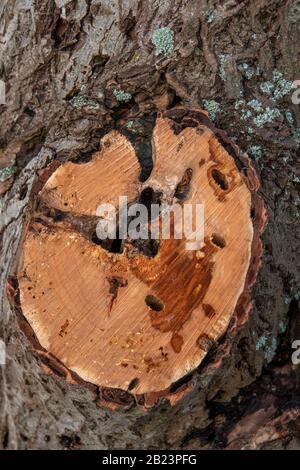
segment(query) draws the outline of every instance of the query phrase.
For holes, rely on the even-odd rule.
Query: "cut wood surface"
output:
[[[0,348],[7,364],[0,366],[0,449],[185,449],[299,449],[300,420],[299,409],[299,368],[291,361],[298,353],[292,346],[300,337],[300,255],[299,180],[300,157],[298,136],[299,107],[290,103],[293,91],[289,85],[300,75],[299,6],[297,1],[184,2],[180,0],[136,2],[41,1],[37,2],[1,0],[0,78],[5,86],[5,94],[0,101],[0,259]],[[150,148],[157,112],[160,118],[169,120],[176,139],[185,130],[210,129],[223,149],[234,159],[235,169],[251,193],[252,246],[248,269],[242,291],[227,323],[205,356],[191,344],[205,324],[192,325],[201,306],[211,315],[209,337],[220,313],[207,297],[186,309],[172,345],[173,329],[165,332],[167,304],[166,297],[137,272],[138,257],[153,263],[163,255],[162,244],[140,242],[100,243],[95,235],[97,203],[103,198],[108,202],[125,192],[131,200],[147,199],[172,201],[175,193],[183,205],[196,178],[191,165],[181,172],[180,183],[174,192],[157,169],[158,159],[166,163],[165,156]],[[108,272],[113,259],[123,259],[130,275],[147,285],[147,310],[140,309],[149,332],[166,342],[172,363],[161,363],[166,369],[149,370],[143,377],[125,360],[130,347],[118,352],[122,359],[107,361],[108,347],[97,322],[112,321],[126,288],[125,275],[108,274],[103,295],[97,263]],[[148,374],[151,385],[181,368],[188,348],[187,333],[191,343],[190,355],[199,353],[199,366],[164,391],[140,394],[139,388]],[[78,351],[89,342],[87,325],[73,332],[75,318],[83,325],[83,314],[91,318],[92,305],[99,301],[92,328],[98,343],[90,343],[93,357],[81,378],[74,371],[83,365],[85,351]],[[42,243],[54,236],[64,238],[48,246],[59,259],[52,272],[46,270],[50,255]],[[94,361],[110,363],[104,373],[94,370],[98,379],[95,386],[85,380]],[[104,135],[112,142],[113,135],[119,144],[122,163],[129,169],[126,178],[113,148],[109,157]],[[66,250],[75,246],[88,243],[87,262],[80,262],[81,252],[69,259]],[[210,260],[231,248],[223,231],[216,231],[220,243]],[[90,263],[96,272],[85,295],[82,288],[89,277]],[[213,128],[208,116],[190,106],[205,106],[218,129]],[[259,239],[266,219],[262,198],[268,211],[268,223],[262,237],[264,254]],[[66,347],[74,334],[78,339],[73,349],[78,361]],[[172,292],[180,305],[181,283],[174,284]],[[127,301],[126,316],[140,318]],[[56,292],[41,287],[50,276]],[[131,390],[112,388],[122,382],[131,382]],[[216,210],[223,193],[213,193]],[[127,332],[127,322],[123,319],[118,334]],[[35,232],[37,253],[29,246]],[[157,162],[147,182],[151,167],[151,154]],[[32,280],[27,285],[25,260]],[[146,358],[155,356],[151,347]],[[237,213],[239,225],[243,226],[242,217]],[[227,300],[228,288],[220,300]],[[152,312],[151,305],[163,310]],[[194,255],[184,249],[183,256]],[[153,328],[153,320],[162,322]],[[72,234],[78,242],[67,239]],[[46,295],[45,308],[40,305]],[[206,185],[211,190],[214,180]]]
[[[22,311],[43,349],[85,381],[103,387],[125,390],[137,395],[153,392],[168,392],[174,383],[197,368],[208,352],[224,334],[237,308],[249,308],[247,275],[250,269],[257,271],[258,263],[253,264],[254,241],[257,237],[250,210],[255,211],[256,188],[242,171],[235,157],[228,151],[235,146],[226,144],[219,139],[205,114],[199,110],[194,110],[189,118],[181,117],[182,109],[178,108],[158,116],[153,133],[153,171],[145,183],[139,180],[140,167],[133,147],[123,135],[113,130],[102,141],[100,151],[96,153],[90,162],[78,164],[68,162],[58,167],[46,182],[38,197],[39,203],[29,223],[25,234],[18,276]],[[80,229],[86,216],[96,220],[96,207],[103,202],[118,205],[119,195],[128,197],[129,203],[147,200],[148,204],[156,199],[167,204],[204,204],[204,244],[196,250],[186,250],[186,239],[160,239],[156,245],[147,241],[138,242],[128,239],[116,250],[110,245],[95,243],[95,231]]]
[[[140,170],[140,166],[136,157],[134,149],[127,139],[119,133],[112,131],[102,139],[102,150],[94,155],[92,161],[82,165],[75,164],[69,161],[65,164],[48,179],[45,189],[41,192],[41,197],[46,203],[55,208],[64,211],[71,211],[75,213],[87,215],[95,215],[98,205],[103,202],[117,206],[119,195],[127,195],[129,200],[133,200],[137,195],[137,187]]]

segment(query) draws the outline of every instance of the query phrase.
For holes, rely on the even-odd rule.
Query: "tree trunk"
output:
[[[176,449],[299,448],[299,374],[291,359],[293,341],[300,338],[299,305],[300,262],[299,257],[299,196],[300,166],[299,107],[292,103],[291,81],[299,79],[299,49],[300,7],[298,1],[266,0],[244,1],[129,1],[65,0],[47,1],[3,0],[0,7],[0,80],[5,83],[5,104],[1,104],[0,166],[1,216],[1,314],[0,333],[6,348],[6,364],[1,366],[0,447],[9,449],[116,448]],[[268,224],[263,235],[264,253],[256,285],[252,290],[252,308],[244,314],[234,316],[226,331],[195,372],[172,385],[169,396],[152,396],[152,400],[133,400],[130,392],[121,396],[93,387],[86,387],[79,380],[72,384],[67,370],[58,363],[55,374],[45,354],[41,357],[29,341],[25,322],[19,311],[16,277],[23,241],[38,193],[59,164],[87,163],[99,149],[101,137],[112,130],[125,134],[132,143],[140,161],[144,182],[152,171],[151,140],[157,114],[175,108],[205,108],[217,127],[224,130],[243,152],[248,152],[261,182],[261,195],[268,211]]]

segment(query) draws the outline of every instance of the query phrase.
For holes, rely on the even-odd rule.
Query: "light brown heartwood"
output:
[[[158,116],[153,133],[153,171],[145,183],[139,180],[140,168],[134,148],[126,137],[113,130],[101,140],[101,150],[95,154],[90,162],[79,164],[68,162],[59,166],[48,179],[38,195],[38,204],[25,232],[18,277],[22,312],[44,351],[81,379],[105,389],[119,389],[135,395],[168,394],[172,385],[197,368],[212,347],[216,347],[236,312],[251,307],[249,293],[258,269],[261,252],[259,233],[262,227],[253,223],[253,214],[258,211],[262,216],[264,208],[257,194],[258,181],[247,158],[239,158],[237,147],[215,129],[203,111],[175,108]],[[157,242],[129,240],[108,244],[95,242],[96,211],[99,204],[110,203],[118,207],[119,195],[128,196],[128,202],[156,202],[205,205],[204,245],[197,250],[186,250],[186,239],[161,239]],[[82,226],[88,221],[88,230]]]

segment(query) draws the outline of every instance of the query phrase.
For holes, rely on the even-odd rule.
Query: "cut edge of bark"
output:
[[[13,279],[8,280],[8,290],[10,298],[14,302],[20,328],[25,334],[40,357],[44,371],[66,381],[70,384],[83,385],[93,392],[97,404],[112,409],[123,408],[127,409],[134,405],[138,405],[147,408],[154,406],[159,399],[163,398],[173,405],[193,388],[193,379],[196,373],[210,374],[219,367],[223,359],[230,354],[233,339],[240,328],[247,322],[252,308],[251,299],[251,289],[255,282],[261,263],[261,258],[263,251],[262,243],[260,237],[267,220],[266,210],[262,199],[258,192],[260,184],[257,176],[249,157],[240,154],[238,146],[231,142],[226,133],[216,128],[210,120],[205,112],[197,109],[188,110],[179,107],[165,112],[161,116],[174,120],[174,132],[179,132],[185,127],[196,127],[200,124],[209,128],[227,151],[233,157],[238,169],[242,172],[245,181],[251,194],[252,208],[253,237],[251,251],[251,257],[243,292],[240,296],[228,327],[223,337],[218,342],[218,349],[209,358],[208,362],[204,367],[202,363],[194,371],[180,378],[177,383],[173,383],[169,388],[160,392],[154,392],[138,395],[119,389],[100,387],[85,381],[72,371],[66,368],[62,363],[43,348],[38,341],[32,328],[24,316],[20,307],[17,281]],[[33,191],[37,193],[60,164],[53,162],[40,176],[38,185]]]

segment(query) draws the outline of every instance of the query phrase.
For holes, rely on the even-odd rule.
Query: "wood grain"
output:
[[[253,224],[250,216],[251,204],[251,192],[233,157],[229,154],[207,126],[186,127],[178,133],[174,132],[172,120],[161,116],[156,123],[153,136],[154,167],[148,181],[139,183],[139,166],[133,149],[124,136],[114,132],[105,137],[101,152],[96,154],[91,162],[79,165],[67,163],[59,167],[48,180],[40,194],[40,199],[50,207],[80,215],[94,215],[99,201],[117,204],[119,195],[126,195],[132,203],[148,187],[166,203],[203,204],[205,213],[204,245],[196,251],[186,251],[186,239],[159,240],[158,252],[152,258],[143,254],[131,240],[127,240],[122,253],[113,253],[98,245],[63,223],[32,221],[25,236],[22,259],[18,275],[22,310],[42,346],[65,365],[86,381],[100,386],[126,390],[137,395],[168,390],[172,384],[195,369],[201,362],[209,350],[225,332],[244,288],[250,261],[253,236]]]

